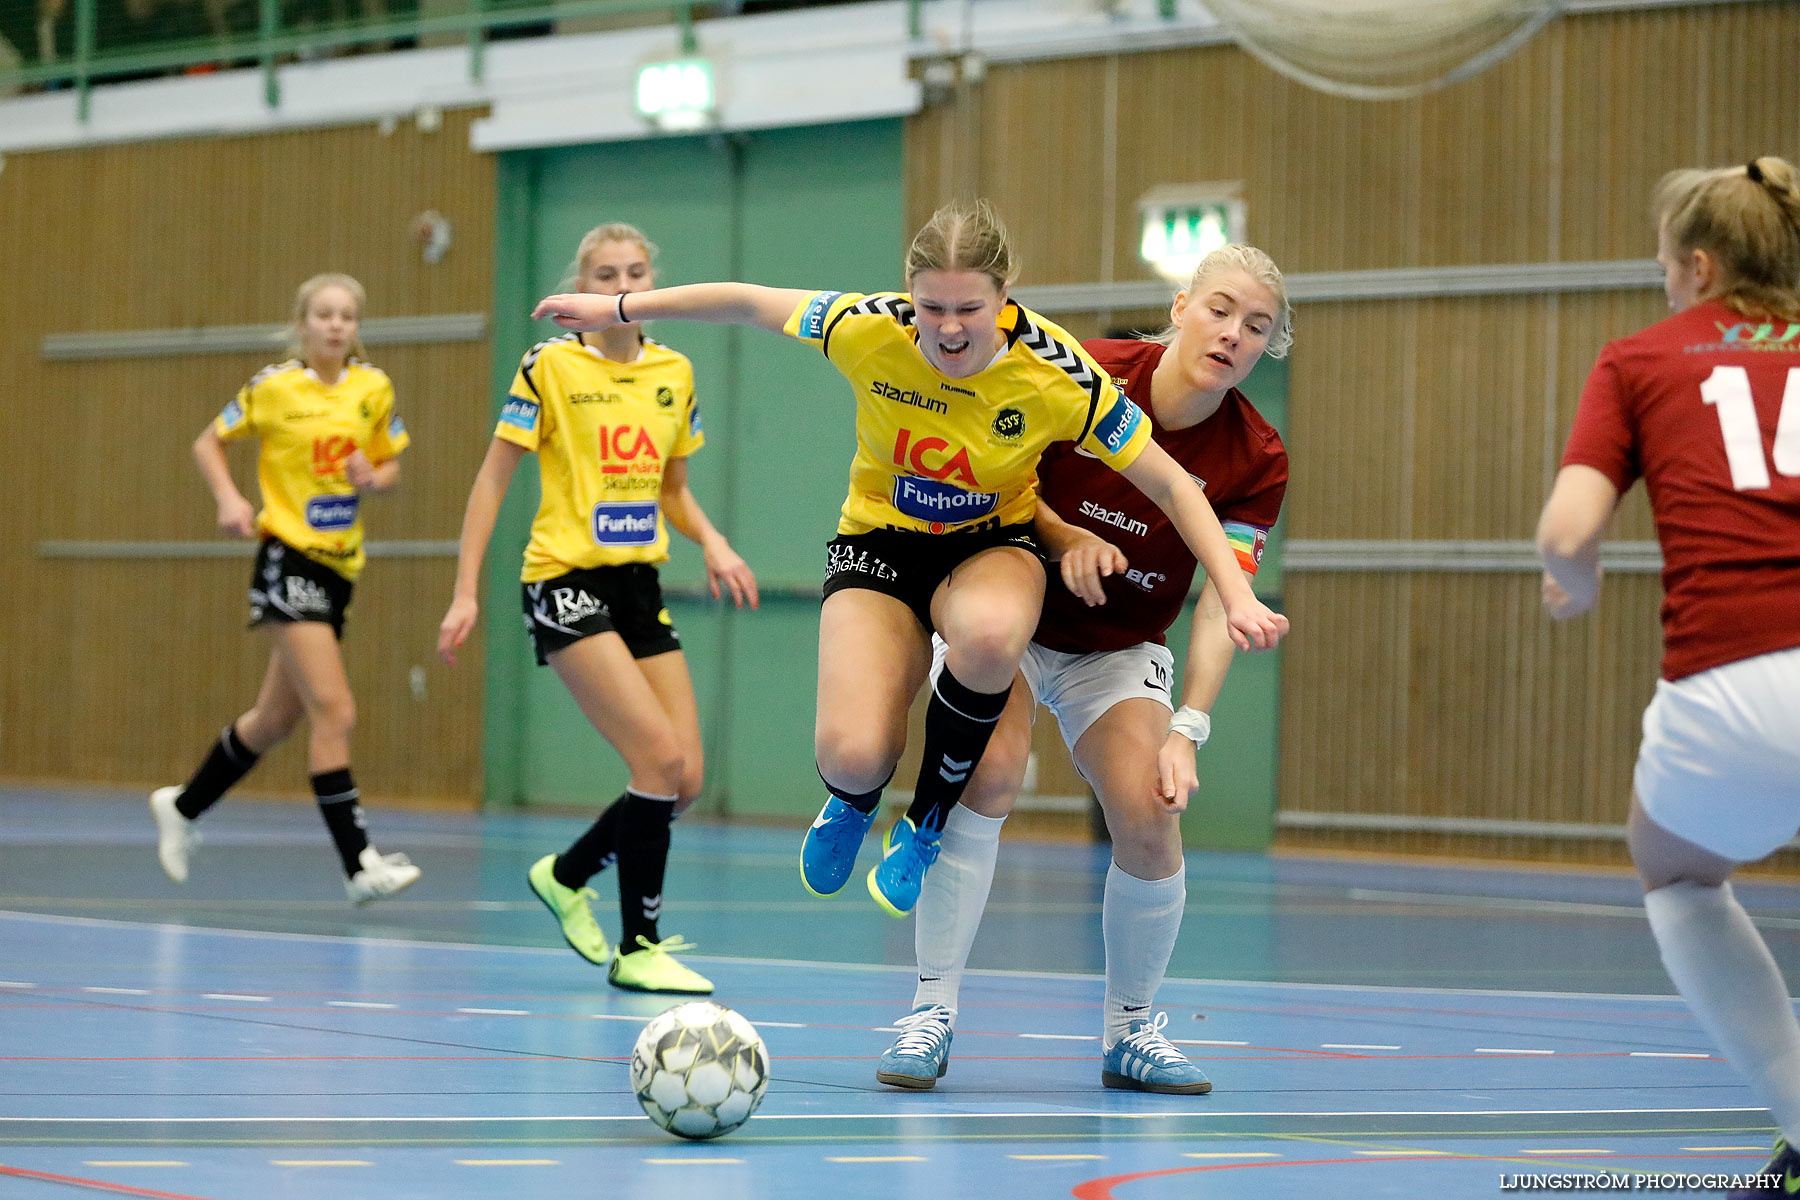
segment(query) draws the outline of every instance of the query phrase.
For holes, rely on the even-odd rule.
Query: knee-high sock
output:
[[[588,829],[581,834],[571,846],[556,858],[553,864],[553,875],[560,884],[571,889],[583,888],[593,876],[613,863],[617,855],[618,826],[620,814],[629,802],[632,793],[628,790],[609,805]]]
[[[997,857],[999,835],[1004,818],[989,818],[958,804],[946,818],[939,859],[925,880],[915,912],[915,942],[919,981],[915,996],[915,1007],[937,1003],[956,1011],[961,977],[987,902]]]
[[[975,692],[954,677],[946,665],[934,685],[926,713],[920,777],[907,814],[918,828],[942,828],[949,811],[957,805],[1004,709],[1010,694],[1010,686],[996,693]]]
[[[246,745],[237,734],[235,724],[226,727],[175,802],[175,809],[190,820],[196,819],[219,800],[224,794],[255,766],[260,756]]]
[[[347,767],[342,769],[313,774],[311,780],[319,810],[341,859],[347,877],[352,877],[361,870],[360,854],[368,845],[364,816],[359,803],[360,794]]]
[[[1667,972],[1705,1031],[1762,1100],[1769,1105],[1777,1124],[1789,1142],[1800,1145],[1800,1030],[1787,989],[1773,957],[1728,884],[1715,887],[1681,881],[1652,891],[1645,895],[1645,908]]]
[[[670,829],[678,797],[642,794],[628,788],[617,822],[617,865],[621,912],[620,953],[640,951],[639,937],[653,944],[661,940],[657,924],[662,904],[662,891],[671,838]]]
[[[1103,905],[1103,934],[1106,968],[1103,1044],[1108,1049],[1128,1032],[1130,1020],[1147,1018],[1156,992],[1164,978],[1179,931],[1185,902],[1185,865],[1166,879],[1145,880],[1134,877],[1112,863],[1106,877]]]

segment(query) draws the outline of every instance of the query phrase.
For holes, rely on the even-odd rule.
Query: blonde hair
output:
[[[350,276],[333,271],[322,271],[301,285],[294,295],[294,314],[287,327],[287,352],[295,358],[303,358],[306,353],[306,310],[312,306],[313,298],[329,287],[342,287],[356,302],[357,335],[350,339],[350,358],[368,358],[369,352],[362,345],[362,315],[369,298],[362,285]]]
[[[1018,269],[1007,231],[999,216],[987,201],[978,199],[971,204],[955,202],[939,208],[913,238],[905,257],[905,276],[909,289],[914,276],[923,271],[967,270],[985,274],[993,280],[997,290],[1004,291],[1017,277]]]
[[[1704,249],[1717,263],[1720,276],[1709,294],[1700,298],[1719,301],[1748,317],[1767,319],[1800,315],[1800,173],[1792,163],[1775,156],[1761,156],[1744,166],[1711,169],[1689,168],[1668,172],[1658,184],[1652,207],[1659,229],[1666,228],[1671,242],[1684,253]]]
[[[578,244],[574,257],[565,269],[564,276],[559,286],[559,291],[568,292],[576,290],[580,276],[585,269],[588,257],[601,245],[610,242],[632,242],[641,247],[647,259],[653,262],[660,250],[636,227],[623,221],[599,224],[585,233]]]
[[[1229,243],[1208,253],[1197,266],[1185,290],[1191,301],[1206,280],[1233,271],[1242,272],[1270,289],[1277,301],[1277,311],[1263,353],[1270,358],[1284,358],[1290,350],[1294,335],[1292,312],[1281,271],[1266,253],[1252,246]],[[1157,334],[1142,339],[1169,346],[1176,337],[1177,329],[1173,323]]]

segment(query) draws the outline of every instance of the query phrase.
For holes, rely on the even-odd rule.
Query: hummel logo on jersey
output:
[[[571,588],[556,588],[550,593],[555,606],[557,623],[566,625],[606,611],[605,605],[583,589]]]
[[[940,776],[947,782],[954,784],[962,782],[968,778],[974,759],[959,762],[946,755],[943,759],[939,771]]]

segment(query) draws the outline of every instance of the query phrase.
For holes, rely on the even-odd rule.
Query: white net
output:
[[[1501,60],[1531,37],[1556,14],[1560,0],[1204,0],[1210,10],[1245,49],[1277,71],[1330,94],[1362,99],[1400,99],[1416,96],[1470,76]]]

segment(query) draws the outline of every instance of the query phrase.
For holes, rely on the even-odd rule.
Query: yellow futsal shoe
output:
[[[607,965],[609,958],[609,946],[593,915],[590,902],[598,897],[591,888],[570,889],[555,879],[553,871],[556,856],[552,853],[537,860],[528,871],[528,880],[533,891],[558,921],[565,940],[578,954],[596,966]]]
[[[608,976],[612,986],[630,991],[695,995],[710,995],[714,989],[712,982],[674,959],[671,953],[690,951],[698,948],[678,934],[655,944],[640,934],[637,939],[640,948],[627,953],[622,946],[613,959]]]

